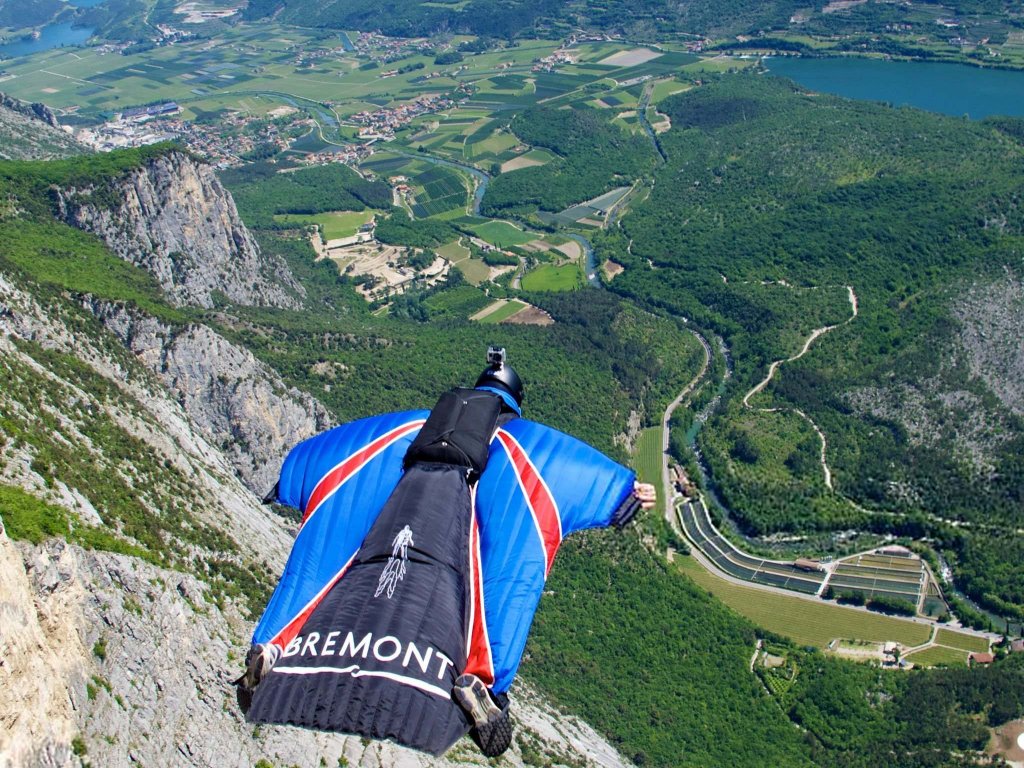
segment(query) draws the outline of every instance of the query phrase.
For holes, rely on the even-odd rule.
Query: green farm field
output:
[[[453,263],[469,258],[470,254],[469,249],[458,240],[446,244],[434,250],[440,256]]]
[[[919,666],[965,666],[967,662],[967,653],[963,650],[937,645],[907,655],[905,659]]]
[[[943,628],[939,628],[937,632],[935,643],[966,651],[983,652],[989,651],[989,643],[985,638],[966,634]]]
[[[307,224],[319,224],[322,239],[327,240],[349,237],[357,233],[360,227],[372,220],[376,212],[372,210],[360,211],[337,211],[313,215],[287,214],[279,214],[274,216],[274,220],[284,223]]]
[[[502,221],[491,221],[486,223],[472,227],[472,231],[481,239],[499,248],[515,245],[522,245],[538,238],[536,234],[527,233],[509,223]]]
[[[569,264],[561,266],[546,265],[533,270],[525,275],[522,280],[522,286],[524,290],[550,291],[564,291],[575,290],[583,285],[583,273],[578,264]]]
[[[497,324],[516,314],[528,305],[521,302],[513,300],[502,306],[498,309],[490,313],[479,319],[479,322],[486,324]]]
[[[664,491],[661,477],[663,457],[662,446],[662,428],[658,426],[642,430],[636,441],[633,463],[639,478],[643,482],[654,484],[657,490],[657,511],[659,515],[664,513]]]
[[[490,268],[481,260],[474,258],[467,258],[459,261],[455,264],[456,268],[460,270],[468,282],[475,286],[478,286],[489,278],[490,272]]]
[[[674,560],[680,572],[685,574],[731,608],[765,629],[787,637],[803,645],[809,645],[824,649],[835,638],[879,642],[894,641],[906,646],[914,646],[926,643],[931,633],[928,625],[810,600],[778,594],[729,582],[707,571],[691,557],[681,556]]]

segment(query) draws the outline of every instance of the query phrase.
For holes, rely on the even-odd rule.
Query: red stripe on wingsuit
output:
[[[486,625],[483,595],[479,531],[474,511],[470,532],[471,615],[467,659],[465,673],[477,675],[488,687],[494,684],[493,660]]]
[[[393,443],[422,426],[425,420],[419,419],[402,425],[377,438],[348,457],[329,471],[316,485],[307,503],[302,520],[302,525],[311,517],[319,506],[374,457]]]
[[[358,549],[337,573],[275,637],[270,642],[276,645],[283,651],[287,646],[298,634],[311,614],[330,590],[344,575],[356,556]]]
[[[504,430],[498,430],[498,437],[511,459],[517,478],[525,496],[539,534],[544,551],[546,563],[545,576],[549,572],[562,537],[560,516],[554,499],[548,487],[525,451],[510,433]]]

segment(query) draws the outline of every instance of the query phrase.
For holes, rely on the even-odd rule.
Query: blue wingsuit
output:
[[[247,718],[254,722],[283,723],[387,739],[440,756],[473,725],[450,695],[457,676],[474,673],[498,694],[507,692],[515,676],[545,581],[563,536],[582,529],[627,523],[639,507],[633,495],[634,473],[578,440],[546,426],[517,417],[502,419],[491,437],[485,469],[475,478],[463,468],[441,463],[402,464],[429,411],[408,411],[371,417],[340,426],[296,445],[283,463],[276,500],[302,511],[302,523],[282,576],[253,635],[253,643],[273,643],[281,649],[280,659],[256,690]]]

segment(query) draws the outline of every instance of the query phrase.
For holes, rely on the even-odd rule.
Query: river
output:
[[[897,106],[910,106],[947,115],[964,116],[977,120],[992,115],[1024,116],[1024,71],[998,70],[959,64],[887,60],[857,57],[819,58],[801,57],[768,57],[764,61],[770,73],[791,79],[809,89],[859,99],[885,102]]]

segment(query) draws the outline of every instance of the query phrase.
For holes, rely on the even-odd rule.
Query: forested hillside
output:
[[[934,536],[956,563],[958,577],[973,596],[1012,613],[1024,610],[1024,594],[1013,564],[1024,558],[1024,538],[997,533],[1021,527],[1024,434],[1019,397],[1008,383],[1017,380],[1019,359],[1010,340],[1020,335],[1019,292],[1024,148],[1013,136],[992,126],[802,92],[789,83],[762,76],[734,76],[668,99],[659,108],[670,116],[674,128],[660,139],[669,159],[652,192],[603,243],[604,252],[630,267],[613,285],[617,291],[673,310],[724,336],[736,365],[725,404],[702,434],[702,445],[724,497],[749,533],[855,528]],[[796,355],[813,329],[834,325],[802,358],[782,366],[763,393],[741,402],[772,362]],[[827,455],[837,492],[827,489],[817,460],[821,444],[807,417],[828,437]],[[997,360],[985,351],[993,345],[1010,345]],[[967,521],[957,528],[942,521]]]
[[[581,0],[565,3],[548,0],[522,0],[512,3],[489,0],[473,0],[468,3],[424,3],[419,0],[400,0],[384,5],[366,0],[355,2],[311,3],[304,0],[252,0],[245,11],[248,19],[257,19],[275,15],[281,21],[345,29],[378,29],[388,35],[423,35],[442,29],[490,37],[511,38],[532,33],[549,34],[568,31],[583,26],[636,36],[682,31],[696,34],[756,29],[785,23],[798,5],[788,0],[766,3],[749,0],[732,0],[725,4],[699,0],[682,3],[669,3],[664,0],[647,0],[637,3],[614,0],[598,3]]]

